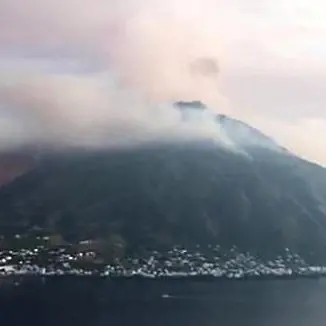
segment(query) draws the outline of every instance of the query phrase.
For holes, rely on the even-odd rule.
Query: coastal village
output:
[[[106,277],[140,277],[151,278],[174,277],[206,277],[236,279],[274,277],[319,276],[326,276],[326,267],[320,266],[310,266],[298,255],[286,248],[283,253],[273,259],[265,260],[259,259],[249,253],[240,252],[235,246],[226,250],[217,245],[210,245],[204,248],[198,245],[191,250],[179,246],[163,251],[148,251],[141,257],[126,256],[109,259],[96,250],[91,240],[80,241],[77,245],[65,245],[49,246],[50,237],[44,236],[37,239],[39,243],[27,248],[20,247],[0,249],[0,276],[17,275],[41,275],[46,276],[57,275],[70,275],[87,276],[96,275]],[[19,242],[21,235],[15,235],[15,240]]]

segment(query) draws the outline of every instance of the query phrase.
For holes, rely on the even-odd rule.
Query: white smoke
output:
[[[115,0],[64,0],[26,0],[23,4],[18,0],[0,3],[0,44],[7,44],[8,39],[17,56],[2,61],[0,83],[1,115],[6,126],[0,135],[0,145],[4,147],[21,143],[40,143],[67,146],[120,146],[167,138],[194,137],[206,137],[226,140],[217,127],[206,117],[195,123],[182,121],[179,111],[169,104],[179,100],[200,100],[221,110],[224,104],[218,90],[219,55],[218,36],[211,10],[211,3],[207,0],[208,7],[202,6],[198,0],[185,3],[172,1],[124,0],[123,4]],[[23,53],[32,47],[41,57],[24,58]],[[204,17],[207,23],[201,24]],[[68,52],[70,59],[64,57]]]
[[[269,15],[261,16],[246,30],[247,22],[256,15],[248,15],[252,8],[269,9],[265,6],[241,6],[236,1],[208,0],[41,0],[12,0],[0,2],[0,147],[4,148],[26,143],[38,143],[79,146],[110,146],[152,141],[161,137],[177,137],[198,135],[226,141],[225,135],[206,120],[198,127],[186,127],[180,120],[179,113],[167,104],[177,100],[200,100],[219,112],[230,113],[228,105],[219,92],[219,66],[222,70],[228,58],[231,66],[235,63],[250,70],[259,67],[278,72],[277,66],[283,71],[292,62],[305,62],[300,60],[274,61],[269,50],[280,43],[282,49],[295,46],[297,38],[282,37],[282,26],[270,26]],[[233,112],[234,116],[260,127],[298,153],[319,161],[326,162],[324,147],[326,139],[321,126],[315,138],[315,124],[298,122],[291,124],[279,121],[269,124],[265,107],[275,99],[271,90],[280,86],[262,86],[260,78],[257,85],[262,91],[257,91],[249,78],[241,82],[239,93],[249,94],[249,104],[241,102]],[[261,45],[268,56],[258,64],[255,49]],[[232,52],[224,51],[224,46],[237,43]],[[287,96],[296,97],[297,92],[286,92]],[[273,18],[276,24],[280,16],[278,12]],[[309,140],[313,146],[304,145]],[[325,124],[323,119],[317,126]]]
[[[192,118],[184,120],[180,111],[176,109],[173,103],[157,103],[151,102],[136,92],[121,86],[117,80],[111,74],[104,74],[83,75],[43,74],[39,75],[29,74],[20,74],[4,78],[0,86],[0,95],[3,103],[2,116],[7,118],[2,122],[6,125],[0,138],[3,147],[32,143],[55,146],[99,147],[130,146],[153,141],[190,139],[197,138],[207,138],[227,145],[228,140],[209,113],[200,111],[191,113]]]

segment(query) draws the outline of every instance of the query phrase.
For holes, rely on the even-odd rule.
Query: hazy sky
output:
[[[319,0],[67,0],[0,0],[0,143],[9,145],[19,143],[24,139],[54,138],[58,140],[89,138],[88,130],[110,127],[113,134],[120,134],[113,129],[123,125],[130,116],[135,123],[129,124],[124,133],[133,128],[147,129],[147,134],[153,130],[153,121],[164,131],[171,122],[176,125],[176,119],[170,111],[166,116],[156,103],[181,99],[200,99],[212,105],[217,111],[229,113],[258,127],[284,145],[305,157],[326,164],[326,4]]]

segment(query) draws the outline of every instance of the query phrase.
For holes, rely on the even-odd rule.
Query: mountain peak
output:
[[[220,127],[224,133],[236,146],[246,150],[254,150],[263,148],[269,150],[286,153],[288,151],[282,147],[270,137],[266,135],[262,132],[246,123],[224,114],[219,114],[211,110],[209,115],[216,121],[217,127]],[[192,112],[200,113],[201,112],[209,112],[208,108],[202,101],[179,101],[174,104],[182,113],[185,119],[191,118],[194,119]],[[195,119],[199,118],[196,114]]]
[[[264,148],[270,150],[274,150],[283,152],[287,151],[282,147],[273,139],[254,127],[253,127],[246,123],[231,117],[222,114],[216,115],[216,120],[220,125],[223,130],[231,140],[242,147],[249,148]]]
[[[194,109],[203,110],[207,109],[206,105],[204,104],[200,101],[177,101],[175,104],[175,106],[181,109]]]

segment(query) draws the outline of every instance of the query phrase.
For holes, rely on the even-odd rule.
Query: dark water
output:
[[[13,287],[6,285],[0,286],[0,325],[8,326],[13,325],[50,325],[71,326],[75,325],[106,326],[116,325],[187,326],[290,326],[326,326],[326,280],[308,280],[224,282],[166,281],[151,281],[139,280],[111,281],[99,279],[64,278],[46,280],[36,279],[25,281],[22,285]]]

